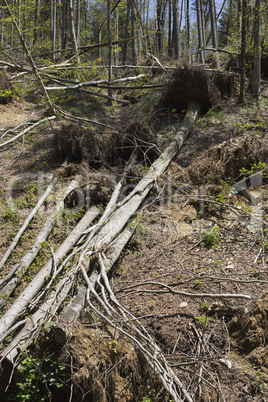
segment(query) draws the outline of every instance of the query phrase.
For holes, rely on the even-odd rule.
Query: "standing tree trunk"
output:
[[[108,31],[109,49],[109,82],[113,81],[112,80],[112,63],[113,57],[112,40],[111,21],[111,13],[110,0],[107,0],[107,27]],[[111,96],[112,96],[112,92],[110,87],[108,90],[108,95]]]
[[[52,60],[55,61],[56,40],[56,0],[51,0],[51,18],[50,22],[51,32],[51,49],[53,53],[52,54]]]
[[[173,41],[172,41],[174,45],[174,57],[177,61],[179,59],[181,51],[180,41],[179,20],[179,11],[178,0],[173,0]]]
[[[98,26],[98,42],[101,43],[102,39],[102,24],[99,23]],[[99,58],[103,57],[102,56],[102,46],[99,46]]]
[[[157,0],[156,19],[156,49],[157,53],[161,53],[162,49],[162,39],[163,31],[162,33],[163,23],[162,19],[163,15],[163,0]]]
[[[239,103],[242,103],[241,104],[245,103],[245,99],[246,77],[246,34],[248,22],[248,12],[247,8],[248,4],[248,0],[242,0],[242,24],[241,45],[241,58],[240,65],[241,73],[240,88]]]
[[[77,12],[76,27],[76,31],[77,45],[78,49],[80,46],[80,32],[81,16],[81,0],[77,0]]]
[[[211,25],[212,43],[213,48],[217,49],[218,47],[218,41],[217,28],[216,15],[215,0],[209,0],[210,8]],[[219,60],[219,56],[217,50],[215,53],[216,62],[216,66],[218,70],[220,67]]]
[[[228,46],[230,42],[230,40],[231,24],[233,17],[233,0],[229,0],[228,13],[227,25],[226,30],[226,36],[225,41],[226,39],[226,45]]]
[[[80,61],[79,59],[77,41],[75,29],[74,8],[74,0],[70,0],[70,8],[69,6],[70,14],[70,26],[72,42],[72,46],[74,51],[77,56],[78,62]]]
[[[201,0],[196,0],[197,19],[198,35],[198,56],[200,60],[201,64],[203,64],[205,63],[204,52],[204,31],[203,33],[204,27],[202,15],[201,6]]]
[[[115,38],[114,38],[116,42],[118,41],[119,37],[119,29],[118,12],[118,8],[116,8],[115,13]],[[116,66],[119,65],[119,47],[118,42],[115,46],[115,64]]]
[[[136,37],[137,36],[136,23],[136,17],[134,7],[134,5],[132,1],[131,8],[131,15],[132,33],[132,37]],[[133,65],[136,65],[137,63],[137,41],[135,38],[132,42],[132,61]]]
[[[190,24],[189,7],[189,0],[186,0],[186,44],[187,58],[187,62],[190,66],[191,62],[190,43]]]
[[[33,47],[36,44],[38,36],[39,17],[40,15],[40,0],[36,0],[35,15],[35,25],[34,30]]]
[[[172,4],[171,0],[168,0],[169,8],[168,25],[168,56],[171,57],[172,57]]]
[[[130,1],[132,0],[127,0],[127,12],[125,26],[125,39],[128,38],[128,29],[129,25],[130,11],[130,6],[131,8]],[[127,59],[127,49],[128,43],[126,40],[123,45],[123,58],[122,63],[125,64]]]
[[[260,6],[261,0],[255,0],[254,17],[254,58],[252,76],[250,89],[253,96],[254,97],[258,98],[260,93],[260,88],[261,66],[261,54],[260,31],[261,20],[260,11]]]
[[[66,28],[67,24],[66,17],[67,15],[66,10],[67,4],[66,0],[62,0],[62,16],[61,33],[61,50],[64,50],[66,47]]]

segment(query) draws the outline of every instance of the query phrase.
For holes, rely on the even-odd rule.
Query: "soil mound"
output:
[[[232,319],[229,324],[229,330],[234,346],[239,348],[239,350],[247,354],[248,359],[253,363],[260,367],[264,368],[268,375],[268,293],[265,293],[262,297],[257,300],[252,301],[247,304],[247,306],[242,309],[241,312]]]
[[[195,184],[205,184],[209,183],[218,184],[223,180],[234,179],[239,177],[240,173],[240,169],[244,168],[250,170],[252,165],[261,162],[268,163],[268,142],[249,135],[245,138],[226,141],[219,145],[213,147],[208,150],[202,155],[196,159],[194,163],[177,174],[176,181],[188,182]]]
[[[11,78],[5,71],[1,71],[3,72],[0,72],[0,104],[7,104],[11,102],[12,100],[12,93],[13,87],[11,83]]]
[[[220,105],[221,101],[224,96],[232,96],[234,92],[234,75],[226,73],[209,72],[199,67],[189,67],[185,67],[176,69],[172,76],[172,80],[168,85],[157,106],[157,108],[175,108],[179,110],[187,109],[190,102],[199,103],[201,112],[205,113],[214,106]]]
[[[78,323],[71,337],[67,352],[64,358],[66,365],[70,365],[70,355],[73,356],[73,365],[76,369],[73,375],[73,402],[84,400],[93,401],[135,402],[141,400],[147,395],[150,388],[157,389],[162,388],[160,383],[156,379],[153,373],[146,368],[146,363],[136,351],[133,346],[116,333],[113,329],[104,331],[87,327]],[[70,391],[67,387],[57,395],[57,401],[64,402],[69,399]],[[168,401],[168,394],[166,399],[163,392],[161,401]]]

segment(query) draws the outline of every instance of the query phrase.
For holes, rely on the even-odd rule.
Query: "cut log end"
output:
[[[67,340],[67,336],[65,330],[60,327],[56,327],[53,332],[53,335],[55,342],[61,345],[65,344]]]

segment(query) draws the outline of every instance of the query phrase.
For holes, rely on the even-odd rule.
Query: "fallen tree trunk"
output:
[[[44,118],[33,124],[29,127],[24,130],[12,138],[0,144],[0,147],[2,147],[10,143],[15,141],[15,140],[19,138],[31,130],[35,127],[36,127],[41,124],[47,121],[50,121],[56,119],[56,115]]]
[[[64,201],[67,196],[78,186],[78,180],[72,180],[64,193],[60,198],[57,204],[52,213],[47,219],[45,223],[41,229],[34,243],[26,254],[19,263],[14,266],[6,277],[4,278],[2,283],[8,282],[0,291],[0,307],[5,304],[5,298],[11,294],[21,281],[23,276],[40,251],[42,243],[46,240],[61,213],[64,208]],[[13,277],[15,273],[17,276]],[[0,329],[1,332],[1,326]]]
[[[53,336],[56,342],[60,344],[64,344],[67,340],[68,335],[71,327],[79,318],[82,310],[85,304],[85,300],[86,296],[87,288],[86,286],[82,286],[78,291],[72,302],[65,308],[62,314],[58,317],[57,324],[54,329]],[[124,230],[113,243],[109,249],[106,255],[106,273],[110,270],[119,257],[123,249],[133,234],[136,228],[135,222],[134,222]],[[95,288],[100,275],[98,271],[93,271],[90,276],[90,281],[93,288]]]
[[[123,229],[129,220],[136,212],[148,194],[155,181],[165,170],[169,164],[179,151],[191,128],[197,116],[199,109],[198,105],[192,104],[189,109],[178,132],[169,145],[156,161],[152,164],[147,173],[140,181],[130,194],[118,205],[118,209],[111,215],[107,224],[103,228],[92,240],[90,244],[90,251],[93,251],[97,252],[106,248],[112,241]],[[85,265],[89,265],[89,259],[85,259]]]
[[[2,269],[5,263],[15,248],[19,240],[31,221],[38,211],[50,193],[54,185],[57,181],[57,180],[58,179],[54,178],[47,188],[43,195],[38,202],[26,219],[16,235],[8,249],[4,255],[0,263],[0,270]],[[5,278],[0,280],[0,286],[4,283],[6,282]]]
[[[31,344],[36,336],[36,330],[40,330],[42,323],[47,320],[48,316],[55,314],[55,313],[68,293],[73,284],[73,280],[76,272],[74,268],[72,272],[67,273],[66,277],[62,278],[57,285],[53,287],[47,299],[32,316],[28,318],[23,328],[8,346],[1,354],[1,360],[5,358],[14,363],[17,355]],[[54,260],[50,259],[30,284],[24,293],[25,299],[30,293],[30,302],[33,297],[33,289],[35,289],[35,295],[42,286],[46,280],[46,277],[50,274],[52,266],[57,264],[58,261],[64,257],[77,242],[84,232],[98,215],[100,213],[100,209],[96,207],[92,207],[79,222],[67,238],[58,249],[55,253]],[[3,340],[5,334],[1,332],[1,340]],[[10,332],[8,329],[6,333]]]
[[[25,290],[21,293],[8,310],[0,319],[0,336],[4,333],[11,327],[18,317],[22,312],[29,304],[35,295],[39,292],[42,287],[46,282],[51,273],[53,266],[51,259],[45,265],[36,275],[34,279],[30,283]],[[59,260],[74,246],[80,237],[81,237],[82,233],[76,233],[75,228],[72,233],[73,237],[70,238],[70,235],[59,248],[56,253],[55,258],[54,265],[56,265]],[[66,198],[66,193],[68,193],[72,190],[77,186],[77,182],[74,179],[67,188],[65,195],[62,199],[61,203],[58,204],[52,218],[53,222],[53,227],[54,221],[61,209],[63,209],[64,201],[65,196]]]
[[[86,244],[80,257],[80,267],[87,285],[86,294],[87,304],[96,312],[96,309],[89,300],[88,293],[91,292],[102,305],[109,315],[110,304],[107,301],[104,292],[102,292],[104,299],[99,298],[93,286],[99,279],[99,275],[95,275],[94,283],[88,278],[85,268],[90,267],[90,262],[95,256],[99,256],[99,262],[102,262],[101,255],[105,259],[106,269],[110,266],[109,259],[104,254],[111,245],[114,240],[138,211],[155,181],[164,171],[181,147],[198,113],[198,106],[190,108],[187,113],[180,129],[168,148],[166,149],[150,168],[145,177],[141,180],[137,186],[125,200],[119,204],[116,204],[118,197],[118,191],[120,191],[120,185],[115,191],[112,204],[104,215],[101,223],[96,225],[96,229],[89,233]],[[178,395],[175,389],[174,379],[179,386],[187,400],[192,401],[183,386],[166,363],[165,359],[161,356],[161,362],[157,359],[155,353],[159,354],[160,350],[148,335],[144,329],[141,330],[134,326],[132,322],[124,321],[127,328],[136,332],[138,337],[134,337],[124,330],[119,328],[119,330],[136,344],[141,351],[149,356],[149,361],[152,367],[157,366],[157,371],[166,389],[168,389],[172,396]],[[7,332],[15,321],[15,319],[29,304],[32,299],[41,288],[46,281],[46,276],[50,275],[51,271],[51,265],[46,264],[6,313],[0,320],[0,334],[4,332],[3,329]],[[124,309],[121,306],[117,305],[119,315],[115,314],[118,318],[123,315],[124,320],[127,315],[131,317],[130,313],[124,313]],[[28,344],[32,342],[29,336],[30,325],[28,320],[25,337],[28,340],[22,340]],[[5,352],[6,357],[12,350],[18,346],[12,343]],[[103,263],[101,277],[105,280],[107,285],[107,279],[103,271]],[[120,253],[119,247],[112,251],[118,256]],[[39,309],[35,317],[40,317],[41,309]],[[144,341],[148,342],[148,349],[143,346]],[[113,321],[108,320],[109,324],[116,327]],[[127,230],[132,230],[131,225]],[[100,284],[102,290],[104,286]],[[111,310],[116,314],[116,310]],[[83,294],[81,298],[83,301]],[[13,359],[12,355],[9,356]]]
[[[56,87],[46,87],[46,90],[72,90],[79,89],[85,86],[89,86],[98,87],[99,84],[106,84],[111,85],[123,82],[135,81],[146,76],[145,74],[139,74],[138,76],[122,78],[123,79],[118,79],[111,81],[105,80],[91,81],[79,83],[75,85],[71,85]]]

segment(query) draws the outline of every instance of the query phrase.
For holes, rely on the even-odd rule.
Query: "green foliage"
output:
[[[110,347],[113,352],[113,353],[117,353],[117,347],[116,349],[117,343],[117,341],[116,340],[112,340],[110,343]]]
[[[22,280],[24,281],[28,281],[32,280],[35,274],[42,268],[45,263],[51,256],[51,251],[49,247],[49,243],[47,241],[43,241],[45,242],[40,243],[40,250],[38,254],[32,263],[29,268],[24,274]]]
[[[240,169],[240,173],[243,177],[247,177],[258,171],[263,169],[265,167],[265,163],[259,162],[260,163],[251,164],[249,169],[248,169],[244,167]]]
[[[199,308],[200,311],[206,313],[208,310],[208,304],[206,302],[202,302]]]
[[[210,321],[209,317],[208,319],[207,316],[197,316],[199,317],[195,317],[197,321],[198,326],[203,329],[206,328]]]
[[[235,193],[233,186],[231,186],[228,182],[221,180],[221,182],[219,188],[218,187],[217,201],[221,203],[225,203],[226,201],[226,197],[231,193]]]
[[[214,248],[218,245],[219,239],[219,227],[220,226],[216,225],[211,229],[207,230],[203,232],[203,238],[202,245],[203,245],[208,248]]]
[[[18,223],[19,219],[19,214],[18,210],[13,207],[14,206],[8,205],[5,209],[1,217],[1,219],[5,222],[10,222],[14,224]]]
[[[59,381],[59,376],[64,369],[65,368],[60,359],[54,360],[50,357],[46,357],[42,359],[33,356],[27,351],[22,353],[22,361],[19,367],[19,375],[11,396],[8,401],[33,402],[46,402],[51,400],[51,393],[52,387],[60,388],[64,385]]]
[[[126,248],[131,252],[138,251],[139,251],[141,242],[141,239],[146,237],[146,236],[150,230],[148,227],[147,227],[142,223],[140,223],[137,227],[135,233],[131,238],[128,243]],[[143,254],[144,255],[139,255],[141,256],[145,255]]]
[[[264,373],[263,373],[259,367],[254,364],[252,364],[252,368],[250,371],[251,379],[251,383],[255,390],[255,391],[260,392],[260,393],[265,391],[267,388],[266,378]]]
[[[202,285],[202,281],[200,280],[196,280],[195,285],[194,283],[194,288],[197,289],[201,289]]]
[[[0,89],[0,97],[8,97],[12,95],[12,91],[9,87],[9,89],[3,89],[5,90]]]
[[[163,390],[158,391],[154,389],[151,389],[145,397],[144,396],[140,402],[160,402],[158,401],[162,400],[162,396]],[[174,402],[173,400],[169,400],[169,402]]]

